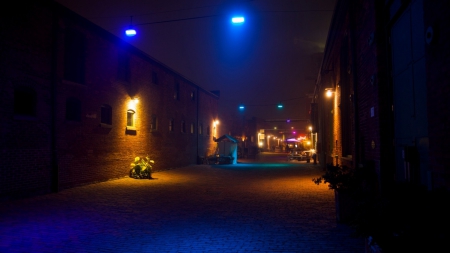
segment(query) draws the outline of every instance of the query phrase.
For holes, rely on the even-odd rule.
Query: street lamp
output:
[[[184,18],[167,20],[151,22],[143,23],[132,25],[132,22],[130,22],[130,26],[127,28],[125,32],[126,36],[131,37],[136,35],[137,33],[135,29],[136,26],[146,25],[164,23],[180,21],[192,20],[197,19],[207,18],[219,16],[221,15],[206,15],[204,16],[200,16]],[[234,25],[243,25],[245,22],[245,17],[241,16],[236,16],[231,18],[231,23]]]
[[[137,34],[135,28],[134,30],[134,26],[132,24],[132,15],[130,18],[130,25],[126,31],[125,32],[126,36],[131,37],[136,35]]]
[[[238,25],[243,24],[245,22],[245,18],[242,16],[235,16],[237,17],[233,17],[231,20],[232,23]]]

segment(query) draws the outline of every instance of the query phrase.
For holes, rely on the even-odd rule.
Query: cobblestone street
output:
[[[263,155],[256,160],[239,161],[237,165],[195,165],[154,173],[153,180],[125,178],[69,189],[58,193],[0,203],[0,252],[360,252],[364,252],[364,239],[352,237],[350,228],[335,222],[334,193],[324,185],[315,185],[311,179],[321,174],[321,168],[310,163],[283,161],[279,163],[272,163],[277,158]]]

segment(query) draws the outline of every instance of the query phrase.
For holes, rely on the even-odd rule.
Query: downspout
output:
[[[199,129],[198,129],[200,124],[199,119],[199,102],[200,96],[199,89],[200,88],[196,87],[197,88],[196,93],[197,91],[196,98],[196,116],[197,120],[196,137],[196,151],[197,163],[199,164],[201,162],[199,152]]]
[[[51,141],[50,145],[51,153],[51,192],[55,193],[59,191],[59,171],[57,157],[57,149],[56,140],[57,136],[56,131],[56,119],[57,115],[56,110],[56,97],[57,75],[58,48],[58,35],[59,27],[58,23],[59,19],[58,12],[58,7],[52,3],[53,15],[52,29],[51,60],[50,100],[50,113],[51,117],[50,128]]]
[[[359,126],[359,121],[358,98],[358,87],[357,78],[356,63],[357,59],[356,54],[357,50],[356,49],[356,39],[355,33],[356,29],[355,14],[354,6],[357,4],[349,3],[349,12],[350,34],[350,46],[352,63],[352,67],[351,72],[352,70],[353,86],[353,97],[354,117],[355,143],[355,147],[354,168],[360,168],[360,153]]]

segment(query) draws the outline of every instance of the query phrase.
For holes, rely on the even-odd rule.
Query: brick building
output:
[[[449,93],[448,62],[450,37],[448,32],[450,5],[447,1],[433,1],[413,0],[409,1],[337,0],[321,68],[318,77],[312,107],[313,125],[318,126],[318,155],[322,164],[332,163],[354,167],[370,167],[375,169],[379,178],[379,184],[382,188],[394,182],[408,182],[425,186],[429,189],[442,188],[450,189],[450,161],[444,157],[450,152],[449,139]],[[324,96],[328,90],[332,97]]]
[[[216,145],[213,138],[219,134],[213,123],[218,117],[218,96],[203,89],[163,64],[64,7],[51,0],[12,3],[0,10],[0,105],[0,199],[21,195],[45,193],[84,184],[127,176],[135,156],[148,156],[155,161],[154,170],[161,170],[196,163],[198,157],[214,153]]]

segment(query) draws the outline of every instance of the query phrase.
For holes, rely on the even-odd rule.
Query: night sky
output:
[[[321,58],[313,56],[323,52],[334,7],[336,0],[248,0],[234,1],[212,0],[171,0],[157,1],[129,0],[57,0],[57,1],[140,49],[164,64],[178,72],[189,80],[208,90],[220,90],[219,111],[220,117],[224,118],[238,114],[238,105],[242,103],[249,105],[245,112],[247,116],[255,116],[267,119],[304,118],[308,116],[303,97],[312,92]],[[243,13],[246,19],[245,25],[232,26],[230,21],[232,13]],[[129,38],[125,36],[124,31],[131,24],[136,25],[137,36]],[[276,104],[282,101],[285,105],[283,110],[276,109]],[[161,21],[172,21],[152,24],[145,24]]]

